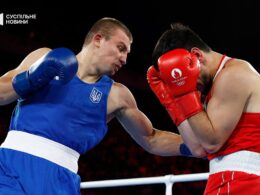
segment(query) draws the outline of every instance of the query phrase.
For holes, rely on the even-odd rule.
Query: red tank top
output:
[[[226,142],[221,148],[220,150],[215,153],[209,154],[208,155],[208,159],[210,160],[216,157],[225,155],[236,152],[237,151],[246,150],[260,153],[260,113],[242,113],[241,117],[237,125],[233,131],[231,135]],[[219,68],[214,78],[215,78],[224,66],[227,61],[231,59],[223,55],[223,57],[220,63]],[[211,97],[211,89],[210,91],[206,98],[205,103],[206,104],[207,104]]]

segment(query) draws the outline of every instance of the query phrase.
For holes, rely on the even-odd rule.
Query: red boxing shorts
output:
[[[204,194],[205,195],[226,195],[231,194],[240,195],[251,194],[256,195],[260,193],[260,154],[255,152],[245,151],[240,151],[234,153],[212,159],[210,162],[210,174]]]
[[[223,171],[225,172],[221,172],[210,175],[207,184],[204,194],[205,195],[227,195],[231,194],[238,195],[242,195],[251,194],[256,195],[260,193],[260,176],[237,171]]]

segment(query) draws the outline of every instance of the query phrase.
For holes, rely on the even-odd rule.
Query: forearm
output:
[[[176,134],[171,132],[154,129],[153,128],[154,132],[153,134],[149,139],[149,151],[150,153],[162,156],[177,156],[181,155],[180,150],[180,146],[183,142],[183,141],[180,135]]]
[[[173,156],[188,155],[190,154],[185,154],[180,151],[180,147],[183,143],[183,139],[182,139],[181,135],[167,131],[164,131],[153,128],[153,126],[149,119],[139,110],[136,107],[124,109],[119,112],[117,112],[116,116],[119,121],[127,131],[139,145],[143,147],[148,152],[156,155],[165,156]],[[192,156],[201,157],[195,154]]]
[[[205,157],[207,153],[203,147],[202,146],[198,139],[194,133],[188,121],[189,120],[184,120],[178,127],[179,133],[181,134],[183,141],[188,147],[193,155],[193,156],[200,157]]]
[[[217,132],[214,128],[206,112],[203,111],[193,116],[188,119],[190,125],[199,142],[202,146],[208,153],[212,153],[217,151],[220,147],[221,145],[221,141],[219,137],[220,137],[217,133]]]

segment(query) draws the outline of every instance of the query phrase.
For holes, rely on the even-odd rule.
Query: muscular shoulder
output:
[[[37,49],[29,53],[24,60],[25,62],[25,60],[30,61],[34,61],[38,59],[44,55],[48,52],[52,50],[51,49],[46,47],[42,47],[42,48]]]
[[[228,95],[233,96],[241,96],[242,93],[243,95],[244,96],[249,96],[251,91],[252,91],[252,78],[254,77],[254,73],[252,70],[252,66],[247,62],[242,60],[234,59],[226,63],[225,67],[221,71],[214,82],[213,93],[214,94],[218,95],[220,97],[227,97]]]
[[[48,48],[43,47],[45,48],[40,48],[29,53],[17,67],[11,70],[7,73],[4,75],[9,78],[13,78],[16,75],[20,73],[29,69],[31,65],[37,61],[40,58],[52,49]]]
[[[251,64],[246,61],[238,59],[234,59],[229,61],[228,61],[223,69],[220,73],[216,80],[217,82],[220,81],[229,82],[225,84],[231,83],[236,84],[238,84],[243,83],[244,85],[249,84],[250,84],[251,80],[258,76],[258,74]]]
[[[33,51],[27,55],[17,68],[16,70],[20,72],[25,70],[29,69],[30,66],[40,58],[48,52],[52,50],[51,49],[46,47],[44,47]]]
[[[131,107],[136,105],[136,104],[135,100],[131,92],[127,87],[120,83],[114,82],[111,88],[110,95],[110,99],[112,100],[116,107],[116,110],[119,110],[127,107]]]
[[[43,48],[39,48],[33,51],[29,54],[31,57],[37,57],[41,55],[43,55],[48,52],[52,50],[53,49],[51,49],[47,47],[41,47]]]
[[[246,61],[237,59],[235,59],[228,61],[225,65],[225,66],[221,71],[218,77],[220,78],[224,78],[224,76],[227,80],[229,78],[231,79],[242,78],[247,75],[250,74],[250,69],[251,65]]]

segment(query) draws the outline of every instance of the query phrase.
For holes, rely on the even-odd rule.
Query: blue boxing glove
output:
[[[66,48],[57,48],[49,52],[33,64],[30,69],[26,71],[16,75],[13,79],[12,83],[13,87],[16,92],[20,97],[25,98],[29,94],[35,91],[49,83],[52,79],[56,78],[59,84],[65,84],[69,82],[73,78],[77,71],[78,67],[78,63],[75,54],[70,50]]]

